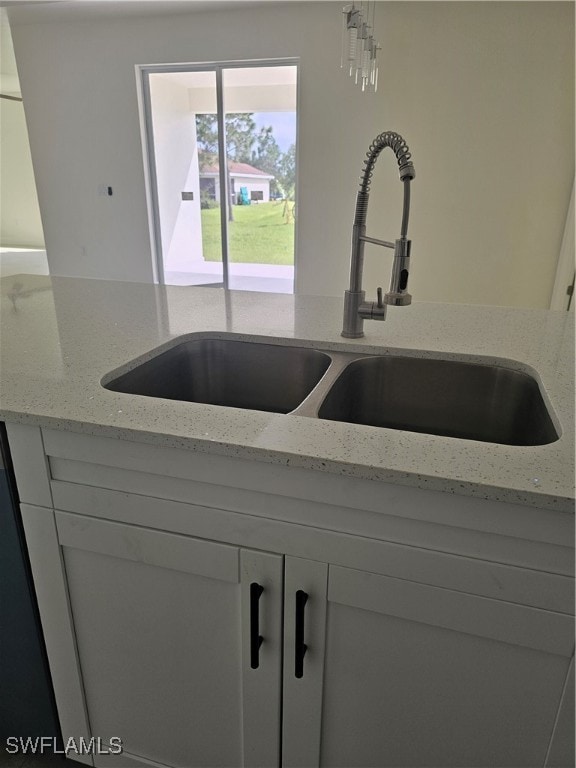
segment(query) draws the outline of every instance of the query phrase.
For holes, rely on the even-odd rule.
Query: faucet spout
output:
[[[410,203],[410,182],[416,176],[408,146],[401,136],[393,132],[385,132],[377,136],[368,149],[357,195],[352,237],[352,243],[350,269],[350,287],[345,293],[343,329],[342,336],[349,338],[358,338],[363,336],[363,319],[384,320],[386,315],[386,305],[404,306],[411,303],[411,297],[407,290],[411,244],[407,237]],[[398,162],[400,179],[404,188],[404,201],[400,237],[394,243],[366,236],[366,225],[370,185],[376,161],[382,150],[388,146],[394,151]],[[378,302],[365,302],[365,293],[362,289],[362,280],[364,257],[364,246],[367,242],[395,249],[390,288],[384,297],[384,304],[379,297]]]

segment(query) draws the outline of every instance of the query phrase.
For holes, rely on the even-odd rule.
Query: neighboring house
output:
[[[270,183],[275,177],[246,163],[230,161],[228,165],[230,179],[231,195],[233,202],[237,202],[241,187],[246,187],[251,201],[258,202],[268,202],[270,198]],[[210,199],[220,202],[220,192],[219,169],[218,164],[201,166],[199,175],[201,194],[207,195]]]

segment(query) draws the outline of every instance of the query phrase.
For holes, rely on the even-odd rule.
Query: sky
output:
[[[286,152],[290,145],[296,142],[296,112],[273,112],[271,113],[257,112],[252,114],[258,130],[262,127],[273,126],[273,135],[277,142],[282,152]]]

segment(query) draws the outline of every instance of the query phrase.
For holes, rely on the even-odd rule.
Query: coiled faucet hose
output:
[[[382,150],[387,147],[393,150],[398,161],[400,180],[404,182],[404,203],[401,233],[401,237],[405,237],[407,230],[410,194],[409,183],[415,176],[415,170],[411,158],[411,153],[405,140],[397,133],[389,131],[378,135],[370,145],[365,160],[360,182],[360,189],[357,195],[355,212],[354,225],[362,228],[366,223],[370,185],[376,161]]]
[[[380,134],[374,139],[367,152],[367,158],[364,162],[364,168],[362,172],[360,183],[360,192],[369,193],[371,179],[373,174],[375,163],[381,151],[387,147],[391,148],[395,153],[398,163],[401,181],[415,178],[415,170],[411,160],[411,153],[405,140],[397,133],[388,131]]]

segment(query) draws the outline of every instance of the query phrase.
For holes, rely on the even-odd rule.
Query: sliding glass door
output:
[[[166,65],[142,68],[149,190],[159,283],[191,285],[214,285],[241,290],[293,292],[296,207],[297,66],[293,61],[201,65]]]
[[[202,211],[204,206],[209,207],[215,221],[219,220],[220,199],[217,178],[212,175],[201,179],[199,171],[202,155],[202,145],[198,142],[195,111],[191,108],[191,104],[206,114],[216,114],[217,107],[216,73],[212,71],[182,72],[150,72],[147,79],[149,99],[148,129],[152,142],[149,146],[153,201],[155,210],[154,225],[160,282],[171,284],[203,284],[222,285],[224,281],[221,231],[219,226],[210,229],[209,241],[210,263],[206,264],[205,253],[206,246]],[[218,158],[218,129],[216,124],[214,131],[215,141],[215,157]]]

